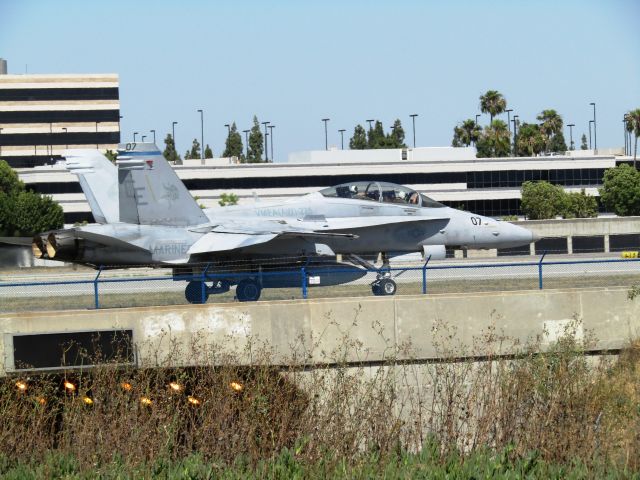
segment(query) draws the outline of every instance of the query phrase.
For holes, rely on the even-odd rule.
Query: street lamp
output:
[[[589,149],[592,150],[592,127],[591,129],[592,123],[595,121],[591,120],[589,122]]]
[[[203,110],[201,109],[196,110],[200,113],[201,119],[201,163],[205,164],[204,163],[204,141],[203,130],[204,132],[203,125]]]
[[[514,146],[513,148],[514,152],[514,156],[518,156],[517,145],[517,120],[519,117],[518,115],[514,115],[513,119],[514,131]]]
[[[478,117],[482,116],[480,115],[482,114],[476,114],[475,117],[475,124],[478,125]]]
[[[140,132],[133,132],[133,141],[135,144],[136,140],[136,135]]]
[[[324,122],[325,134],[325,150],[328,150],[328,139],[327,128],[327,124],[330,119],[328,118],[323,118],[322,121]]]
[[[596,104],[593,102],[591,102],[590,105],[593,106],[593,120],[594,140],[594,150],[597,150],[597,142],[596,123]]]
[[[271,159],[272,163],[274,159],[273,150],[273,128],[275,128],[275,125],[269,125],[270,140],[271,146]]]
[[[576,125],[574,124],[568,124],[567,126],[569,127],[570,131],[570,150],[574,150],[574,143],[572,137],[572,128]]]
[[[144,141],[146,137],[147,136],[143,135],[141,137],[141,142],[145,143],[144,142]]]
[[[416,146],[415,127],[415,118],[419,115],[417,114],[411,114],[410,117],[412,118],[413,136],[413,144],[414,150]]]
[[[505,110],[508,116],[508,123],[509,133],[511,136],[511,130],[510,125],[511,127],[510,117],[510,113],[514,110],[512,109],[508,109],[506,110]]]
[[[628,155],[629,153],[627,138],[627,126],[628,116],[626,113],[623,118],[623,129],[625,145],[625,155]]]
[[[228,135],[230,135],[230,124],[226,124],[223,126],[227,127],[228,131]]]
[[[156,133],[155,129],[153,129],[149,131],[153,134],[153,143],[156,144]]]
[[[343,136],[345,131],[347,130],[343,129],[339,129],[339,131],[341,135],[341,149],[344,150],[344,136]]]
[[[264,125],[265,133],[265,162],[268,162],[268,153],[267,134],[268,136],[267,129],[267,125],[271,122],[267,121],[261,123]]]
[[[65,135],[65,139],[67,139],[66,145],[65,148],[68,149],[68,144],[67,131],[67,127],[62,127],[60,128],[64,131]],[[0,130],[1,132],[1,128]]]
[[[365,121],[369,123],[369,130],[372,130],[372,122],[374,122],[374,119],[369,119]]]
[[[179,123],[177,121],[173,121],[172,124],[172,137],[174,145],[174,149],[176,152],[177,154],[177,150],[175,136],[175,125]]]
[[[244,134],[245,132],[245,136],[246,154],[246,158],[248,158],[248,147],[249,149],[248,132],[249,134],[250,130],[243,130]]]

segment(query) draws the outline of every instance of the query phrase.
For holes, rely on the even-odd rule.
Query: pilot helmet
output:
[[[353,193],[358,193],[358,187],[355,185],[350,185],[349,187],[349,191]]]

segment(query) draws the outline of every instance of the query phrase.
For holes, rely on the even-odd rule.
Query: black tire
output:
[[[371,286],[373,294],[377,296],[379,296],[381,295],[380,284],[379,282],[374,282]]]
[[[206,303],[209,295],[207,286],[205,285],[204,299],[202,295],[202,290],[203,282],[197,281],[192,281],[187,284],[185,291],[185,297],[188,302],[192,304],[199,304]]]
[[[379,286],[380,295],[386,296],[395,294],[397,290],[397,286],[396,282],[389,278],[385,278],[380,281]]]
[[[236,291],[236,298],[241,302],[253,301],[257,301],[260,297],[261,293],[261,288],[257,281],[250,279],[244,279],[237,284]]]

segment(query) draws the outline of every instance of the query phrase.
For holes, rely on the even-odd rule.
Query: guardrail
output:
[[[206,267],[199,273],[191,275],[152,275],[136,273],[128,276],[114,276],[113,271],[107,276],[101,267],[93,277],[78,279],[62,279],[50,281],[0,282],[0,311],[59,310],[74,308],[106,308],[132,306],[162,305],[188,303],[183,294],[187,283],[196,281],[195,288],[200,288],[201,296],[195,303],[204,303],[211,294],[215,301],[235,301],[234,290],[224,283],[217,291],[215,285],[228,281],[233,285],[244,279],[253,278],[263,287],[262,298],[267,300],[350,296],[371,294],[371,285],[381,275],[394,281],[400,293],[416,294],[515,290],[604,286],[629,286],[640,282],[640,258],[545,261],[544,253],[538,260],[521,262],[496,262],[461,264],[433,263],[427,261],[419,266],[392,267],[381,270],[358,269],[358,278],[342,283],[340,275],[346,278],[354,274],[355,269],[304,266],[298,269],[256,272],[212,272]],[[338,284],[319,288],[333,281]]]

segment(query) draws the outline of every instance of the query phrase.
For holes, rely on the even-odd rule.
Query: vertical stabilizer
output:
[[[130,223],[147,225],[190,226],[208,223],[208,219],[154,143],[128,143],[119,145],[117,166],[118,164],[119,201],[120,221]]]
[[[95,221],[102,224],[119,222],[118,182],[117,167],[97,150],[81,149],[65,151],[63,155],[66,160],[66,169],[78,176],[79,182],[89,205]]]

